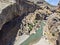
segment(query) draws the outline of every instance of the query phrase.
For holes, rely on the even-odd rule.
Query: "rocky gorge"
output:
[[[23,34],[27,34],[27,35],[30,35],[31,33],[36,33],[34,31],[36,31],[38,27],[39,28],[41,26],[39,25],[40,23],[38,22],[45,21],[45,22],[49,23],[48,25],[51,26],[52,24],[51,23],[53,23],[53,21],[50,22],[50,20],[53,20],[51,19],[52,16],[51,15],[54,14],[54,16],[56,15],[57,16],[57,15],[60,15],[60,9],[59,6],[55,7],[49,5],[49,4],[47,4],[45,1],[41,1],[39,2],[39,1],[37,3],[34,3],[33,1],[32,2],[31,1],[27,1],[27,0],[10,0],[8,1],[8,0],[5,1],[3,0],[2,0],[0,2],[1,3],[1,6],[0,6],[0,45],[13,45],[14,43],[13,43],[15,41],[15,38],[16,38],[17,34],[18,34],[18,36],[24,35]],[[59,25],[57,23],[60,23],[60,22],[54,23],[57,24],[56,26]],[[50,39],[48,35],[45,35],[48,36],[48,39]],[[60,16],[58,16],[59,18]],[[49,24],[51,24],[51,25],[49,25]],[[18,34],[18,32],[20,33]],[[46,29],[44,30],[45,31]],[[4,5],[2,6],[2,5]],[[53,30],[51,29],[51,30]],[[39,4],[40,4],[40,5]],[[54,26],[53,26],[54,27]],[[50,27],[51,28],[51,27]],[[50,33],[49,33],[50,34]],[[54,34],[53,34],[54,35]],[[54,40],[53,40],[54,41]],[[55,43],[55,42],[54,43]]]

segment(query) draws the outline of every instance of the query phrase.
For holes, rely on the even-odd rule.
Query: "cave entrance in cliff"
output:
[[[8,45],[6,44],[10,45],[8,44],[13,44],[12,41],[14,42],[15,39],[17,35],[17,33],[20,27],[20,22],[18,18],[20,17],[16,17],[16,18],[4,24],[1,30],[0,31],[0,45]],[[18,21],[18,22],[17,23],[17,21]]]

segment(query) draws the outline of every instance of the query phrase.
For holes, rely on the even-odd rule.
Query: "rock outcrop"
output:
[[[15,37],[13,36],[17,36],[14,34],[17,34],[17,30],[21,29],[19,30],[21,31],[19,31],[22,36],[23,33],[27,34],[28,32],[30,34],[31,31],[36,31],[37,28],[40,27],[39,24],[37,24],[37,22],[41,23],[39,22],[43,20],[44,21],[46,21],[46,25],[48,25],[46,29],[46,27],[45,28],[44,32],[46,30],[46,33],[49,33],[45,35],[48,37],[48,40],[53,40],[51,38],[55,39],[54,40],[50,42],[56,43],[55,42],[57,38],[56,36],[59,34],[57,32],[56,34],[52,34],[53,32],[56,33],[54,32],[58,30],[56,29],[57,30],[53,30],[57,27],[59,28],[60,31],[60,29],[58,25],[60,24],[59,19],[60,21],[60,15],[59,17],[60,13],[59,7],[57,10],[56,8],[58,7],[52,7],[45,2],[43,1],[40,2],[40,1],[34,4],[34,2],[30,2],[31,0],[30,1],[24,0],[0,0],[0,6],[1,4],[0,9],[0,35],[1,39],[0,37],[1,41],[0,39],[0,45],[5,45],[10,42],[13,42],[11,40]],[[56,19],[54,18],[57,17]],[[36,23],[37,25],[35,25]],[[50,33],[51,31],[52,33]],[[57,35],[55,36],[53,35]],[[52,14],[54,15],[51,15]],[[49,34],[51,35],[48,35]],[[53,37],[50,37],[51,36]]]
[[[37,9],[37,6],[32,3],[32,4],[29,4],[23,1],[18,1],[18,0],[15,3],[12,4],[10,1],[8,4],[4,0],[1,4],[3,5],[4,4],[4,2],[6,3],[4,6],[1,6],[1,9],[2,10],[0,14],[0,31],[2,27],[7,22],[15,18],[15,17],[17,17],[17,16],[21,16],[21,15],[25,14],[25,15],[27,14],[34,11],[34,10]],[[22,2],[21,4],[20,2]],[[11,3],[10,5],[9,3]],[[7,6],[5,6],[6,4]],[[4,8],[4,7],[6,7]],[[0,1],[1,2],[1,1]],[[18,4],[19,3],[19,4]],[[8,4],[9,4],[9,5]],[[2,8],[3,8],[3,9]]]
[[[0,7],[1,11],[0,11],[1,13],[0,13],[0,45],[7,45],[8,44],[10,45],[10,44],[12,45],[10,42],[12,42],[11,40],[14,38],[14,40],[17,34],[17,32],[18,31],[22,20],[24,17],[27,16],[28,14],[34,12],[36,9],[39,9],[39,6],[35,5],[34,3],[31,3],[32,2],[28,3],[28,1],[25,2],[24,0],[23,3],[21,3],[19,2],[17,3],[16,1],[15,3],[11,3],[10,5],[8,1],[8,4],[6,2],[1,3],[3,5],[4,3],[5,5]],[[6,6],[4,7],[4,6]],[[18,1],[18,0],[17,0]],[[6,3],[6,4],[5,3]],[[8,4],[9,4],[9,5]],[[17,19],[16,19],[17,18]]]
[[[47,22],[46,21],[46,26],[44,28],[44,33],[46,37],[50,42],[51,43],[54,45],[56,45],[56,41],[59,36],[60,30],[60,13],[53,13],[53,14],[49,16]]]

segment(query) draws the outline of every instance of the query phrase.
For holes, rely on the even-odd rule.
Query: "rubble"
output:
[[[22,32],[26,34],[27,32],[27,34],[34,30],[35,30],[36,31],[38,27],[35,26],[38,24],[41,24],[37,22],[41,22],[41,21],[46,19],[44,18],[48,18],[46,17],[51,16],[49,15],[53,13],[49,10],[45,8],[41,9],[38,9],[35,11],[33,12],[35,13],[30,13],[26,16],[24,18],[22,21],[22,26],[20,26],[20,27],[22,31]],[[42,7],[41,6],[41,8],[42,8]],[[39,26],[40,25],[38,25],[38,26]],[[34,29],[34,28],[35,28],[36,29]]]
[[[56,45],[56,41],[59,36],[58,33],[60,33],[60,27],[59,29],[60,25],[60,19],[59,21],[60,17],[60,14],[56,13],[53,13],[53,14],[49,16],[47,22],[46,21],[46,26],[44,28],[44,32],[45,36],[48,36],[46,37],[50,42],[51,43],[54,45]]]

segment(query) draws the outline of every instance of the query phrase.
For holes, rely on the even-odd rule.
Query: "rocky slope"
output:
[[[0,42],[0,45],[6,45],[7,43],[11,42],[10,45],[13,45],[11,44],[13,42],[11,41],[14,38],[15,40],[16,36],[17,36],[17,32],[19,32],[18,36],[21,36],[22,34],[30,34],[34,32],[34,34],[38,27],[39,28],[40,27],[39,22],[41,22],[43,19],[49,27],[48,27],[49,28],[48,31],[46,31],[46,33],[49,32],[49,35],[51,34],[51,38],[50,38],[50,36],[49,36],[46,34],[47,37],[48,37],[49,41],[51,41],[52,39],[51,38],[53,38],[53,39],[58,39],[56,37],[59,37],[57,36],[58,34],[53,38],[53,36],[52,35],[55,35],[55,32],[54,32],[54,34],[50,33],[50,32],[53,32],[52,30],[55,29],[58,26],[59,27],[58,25],[59,25],[60,22],[59,22],[59,18],[60,18],[59,14],[60,15],[60,8],[58,8],[58,6],[57,7],[53,7],[47,4],[46,2],[43,1],[42,2],[37,2],[37,3],[31,2],[26,0],[24,1],[24,0],[16,0],[16,2],[14,3],[13,4],[11,3],[11,4],[7,5],[6,1],[4,1],[1,3],[3,5],[5,2],[7,6],[5,7],[4,6],[1,6],[0,10],[1,9],[1,11],[0,11],[1,13],[0,13],[0,29],[2,30],[0,31],[0,35],[2,37]],[[53,21],[53,18],[57,17],[55,22],[55,20]],[[54,43],[53,44],[55,43],[56,40],[53,40]],[[56,25],[56,27],[54,27],[54,25]],[[4,7],[3,9],[2,7]],[[54,25],[53,25],[54,22]],[[44,30],[45,31],[46,29]],[[19,30],[19,31],[16,31]],[[34,1],[32,0],[32,1]],[[16,20],[14,21],[14,20]],[[7,22],[9,22],[7,23]],[[2,26],[4,26],[2,27]],[[18,28],[18,27],[20,27]],[[15,32],[13,33],[13,32]],[[2,0],[1,0],[2,1]],[[9,2],[8,2],[9,3]],[[52,15],[53,14],[53,15]],[[52,16],[51,16],[52,15]],[[17,18],[17,19],[16,19]],[[58,21],[58,22],[57,22]],[[52,25],[53,25],[53,26]],[[15,27],[16,26],[16,27]],[[52,27],[51,26],[52,26]],[[8,28],[7,28],[8,27]],[[53,28],[54,27],[54,28]],[[9,29],[10,29],[10,30]],[[15,30],[16,29],[16,30]],[[49,31],[50,30],[50,31]],[[54,30],[55,31],[55,30]],[[58,32],[59,32],[59,31]],[[14,37],[15,36],[15,37]],[[50,39],[51,39],[51,40]]]

